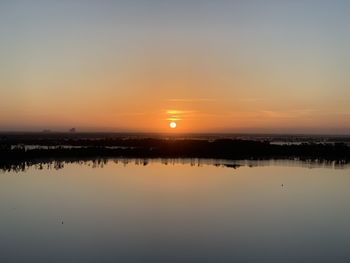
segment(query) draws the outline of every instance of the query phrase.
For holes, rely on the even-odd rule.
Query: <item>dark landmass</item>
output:
[[[122,134],[101,134],[79,133],[70,134],[60,133],[13,133],[0,135],[0,168],[23,163],[37,163],[43,160],[83,160],[105,158],[197,158],[239,160],[295,159],[302,160],[318,160],[335,161],[339,163],[348,163],[350,159],[350,147],[345,141],[316,143],[314,142],[294,144],[275,144],[268,140],[249,140],[214,137],[205,137],[192,139],[184,137],[159,137],[148,138],[144,135]]]
[[[49,143],[63,142],[67,140],[90,140],[113,139],[143,139],[147,138],[162,139],[173,139],[177,140],[182,139],[208,140],[223,139],[245,140],[260,141],[268,141],[272,143],[327,143],[342,142],[350,145],[350,135],[336,135],[304,134],[251,134],[237,133],[233,134],[225,133],[188,133],[184,134],[166,133],[163,134],[159,133],[130,133],[96,132],[62,132],[44,131],[42,132],[0,132],[0,139],[6,139],[15,143],[36,143],[41,141],[44,143]]]

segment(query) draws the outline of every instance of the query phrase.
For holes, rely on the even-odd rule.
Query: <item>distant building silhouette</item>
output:
[[[75,133],[76,132],[76,128],[72,128],[70,129],[69,130],[70,133]]]

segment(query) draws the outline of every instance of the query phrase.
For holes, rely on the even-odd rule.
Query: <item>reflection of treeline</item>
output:
[[[4,161],[15,160],[19,161],[46,158],[58,159],[63,158],[75,158],[79,159],[100,157],[105,158],[116,157],[139,158],[206,158],[229,159],[279,159],[288,158],[311,159],[338,160],[348,162],[350,159],[350,147],[343,143],[327,144],[317,144],[285,145],[276,145],[265,142],[242,140],[220,139],[212,141],[204,140],[192,140],[188,139],[184,140],[148,139],[115,139],[111,138],[91,140],[92,139],[61,139],[53,140],[37,139],[31,138],[30,143],[25,141],[1,140],[0,149],[0,160]],[[28,149],[23,146],[13,146],[27,143],[37,145],[54,145],[59,146],[52,148],[38,148]],[[58,147],[61,145],[82,146],[73,148],[65,147]]]
[[[44,158],[42,159],[36,159],[24,161],[18,161],[0,162],[0,171],[15,172],[22,172],[27,170],[32,167],[35,169],[40,170],[46,169],[49,170],[58,170],[63,168],[67,164],[75,164],[87,166],[94,168],[102,168],[110,162],[118,163],[125,166],[131,163],[135,165],[146,166],[151,162],[156,162],[165,165],[185,164],[193,166],[212,165],[219,167],[227,167],[236,169],[243,165],[236,163],[237,161],[220,160],[212,159],[188,158],[156,158],[152,159],[148,158],[93,158],[81,159],[73,158],[51,159]]]
[[[23,161],[16,160],[0,161],[0,171],[7,172],[24,172],[30,168],[33,168],[39,170],[58,170],[64,168],[66,164],[75,164],[83,166],[88,166],[92,168],[102,168],[110,162],[126,166],[130,164],[142,166],[146,166],[150,163],[160,163],[164,165],[173,165],[180,164],[200,167],[204,165],[210,165],[218,167],[223,167],[236,169],[242,166],[253,167],[273,165],[293,166],[311,168],[336,168],[341,169],[350,167],[349,165],[343,161],[315,160],[310,159],[306,160],[295,159],[289,160],[284,159],[282,160],[233,160],[197,158],[88,158],[84,159],[74,158],[63,158],[57,159],[44,158],[40,159],[35,159]]]
[[[41,158],[43,159],[22,160],[0,161],[0,170],[5,171],[21,172],[25,171],[31,167],[40,170],[46,169],[51,170],[58,170],[64,168],[65,164],[75,163],[75,164],[92,166],[93,168],[102,167],[108,162],[108,159],[101,158],[88,160],[90,159],[81,160],[79,159],[72,159],[68,158],[60,159],[53,159]]]

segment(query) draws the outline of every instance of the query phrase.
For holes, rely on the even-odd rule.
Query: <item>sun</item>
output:
[[[176,122],[170,122],[169,125],[170,128],[175,129],[177,125]]]

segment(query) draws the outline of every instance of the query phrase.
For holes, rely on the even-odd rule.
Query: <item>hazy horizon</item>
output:
[[[216,135],[240,136],[238,135],[248,136],[252,135],[265,136],[263,135],[270,136],[322,136],[339,136],[350,137],[350,133],[332,132],[307,132],[297,131],[293,132],[287,131],[278,131],[280,132],[272,131],[238,131],[230,132],[232,131],[204,132],[189,132],[167,131],[162,132],[158,131],[144,131],[122,130],[100,129],[78,129],[75,127],[55,129],[16,129],[0,130],[0,134],[4,135],[9,134],[23,133],[24,134],[28,133],[39,134],[39,133],[48,134],[52,133],[53,134],[57,133],[68,134],[121,134],[149,135],[153,135],[166,136],[170,135],[179,136],[193,135],[197,136]],[[72,133],[70,130],[71,128],[75,128],[77,130]]]

